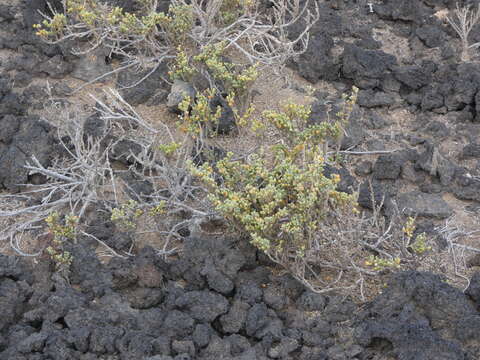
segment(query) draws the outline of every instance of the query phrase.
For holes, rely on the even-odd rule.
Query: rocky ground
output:
[[[472,360],[480,358],[480,277],[478,256],[462,248],[462,279],[445,264],[436,264],[438,274],[444,265],[446,278],[427,272],[406,271],[393,275],[380,294],[361,304],[345,296],[314,294],[275,267],[244,242],[234,238],[185,236],[182,254],[166,262],[147,244],[134,257],[99,259],[95,243],[86,239],[67,246],[74,258],[68,280],[58,275],[45,255],[31,259],[14,255],[0,255],[0,359],[140,359],[163,360],[212,359],[389,360]],[[319,1],[322,17],[312,30],[309,51],[289,65],[297,79],[284,92],[307,98],[306,84],[314,86],[312,119],[322,120],[329,114],[329,106],[353,85],[360,88],[358,102],[340,149],[345,150],[345,168],[330,170],[340,172],[344,191],[359,190],[359,203],[365,208],[372,208],[371,199],[383,200],[386,215],[395,207],[418,217],[419,229],[438,239],[439,246],[455,251],[454,243],[480,248],[480,197],[480,57],[473,51],[472,62],[459,62],[458,37],[444,18],[457,2],[450,0],[396,0],[372,1],[372,12],[364,0]],[[70,55],[68,46],[49,46],[39,41],[30,29],[41,19],[36,10],[47,11],[44,0],[0,0],[0,188],[6,193],[18,192],[23,184],[43,182],[23,167],[32,154],[46,167],[61,150],[48,110],[52,102],[79,103],[83,95],[67,96],[71,89],[112,69],[112,65],[101,51],[83,59]],[[137,87],[122,91],[125,99],[143,111],[162,114],[170,87],[161,81],[166,69],[160,69]],[[129,240],[106,219],[98,218],[89,224],[91,232],[117,251],[129,246]],[[127,83],[141,74],[124,73],[87,89],[93,92],[103,86]],[[268,90],[259,84],[258,101],[271,101]],[[471,42],[480,41],[480,25],[471,32]],[[121,0],[121,6],[133,6],[129,0]],[[471,231],[470,236],[454,237]]]

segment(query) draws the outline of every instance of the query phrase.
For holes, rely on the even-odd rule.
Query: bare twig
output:
[[[462,7],[461,8],[457,2],[453,15],[446,18],[448,22],[459,36],[461,40],[462,49],[461,54],[461,61],[470,61],[470,55],[469,50],[476,47],[480,46],[480,42],[469,44],[468,37],[470,33],[473,28],[478,22],[480,18],[480,5],[476,9],[472,9],[468,6]]]

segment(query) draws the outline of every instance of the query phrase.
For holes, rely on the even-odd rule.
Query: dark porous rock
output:
[[[176,79],[173,83],[167,98],[167,105],[170,110],[175,113],[179,113],[182,111],[178,107],[182,102],[182,101],[188,97],[192,100],[195,99],[196,91],[194,87],[190,84],[184,81]]]
[[[230,343],[231,347],[231,352],[234,356],[247,353],[252,353],[252,349],[250,343],[247,338],[241,335],[235,334],[227,337],[226,336],[226,340]]]
[[[476,177],[472,176],[467,170],[463,169],[458,169],[455,177],[455,181],[451,184],[450,188],[453,193],[458,199],[465,200],[469,200],[480,201],[480,180]]]
[[[178,261],[173,263],[171,267],[172,273],[176,276],[189,280],[189,288],[200,289],[208,282],[211,286],[223,291],[230,292],[230,286],[229,280],[233,280],[236,276],[238,272],[244,265],[246,260],[245,257],[246,252],[241,252],[238,247],[237,242],[233,239],[226,239],[204,238],[189,237],[185,239],[184,248],[185,246],[185,256]],[[212,262],[215,271],[212,273]]]
[[[27,263],[19,261],[16,257],[12,256],[8,256],[1,254],[0,257],[0,279],[7,278],[16,281],[24,281],[28,284],[32,284],[34,280],[34,276],[30,267]]]
[[[445,42],[447,36],[440,26],[432,25],[424,25],[416,29],[416,34],[419,38],[427,47],[432,48],[438,47],[442,46]]]
[[[184,354],[180,354],[174,357],[173,360],[192,360],[192,358],[189,354],[183,353]]]
[[[300,345],[299,344],[298,340],[289,338],[282,338],[280,342],[280,343],[277,344],[271,347],[268,352],[269,357],[276,359],[279,358],[285,358],[289,356],[289,354],[298,349]]]
[[[5,331],[10,326],[14,325],[20,319],[21,315],[26,309],[26,303],[30,293],[30,289],[27,284],[15,281],[6,277],[0,280],[0,306],[5,311],[0,321],[0,331]]]
[[[55,79],[61,79],[63,78],[72,71],[73,66],[60,55],[57,55],[50,58],[46,61],[40,64],[37,71],[45,73],[49,76]]]
[[[0,120],[1,131],[0,134],[0,142],[8,146],[13,140],[20,127],[20,118],[16,116],[12,115],[4,115]]]
[[[66,246],[66,250],[69,251],[73,259],[70,268],[69,279],[71,283],[82,286],[84,293],[89,294],[89,296],[103,296],[108,289],[112,287],[112,277],[110,272],[103,268],[93,249],[89,247],[84,247],[79,244],[74,244]],[[84,266],[89,263],[88,267]]]
[[[220,116],[218,122],[210,125],[215,133],[221,135],[225,135],[229,134],[237,128],[235,118],[233,111],[225,99],[221,96],[217,94],[210,102],[211,107],[213,112],[216,112],[219,107],[221,110]]]
[[[40,332],[41,333],[35,333],[22,340],[17,346],[18,351],[21,353],[39,352],[43,350],[46,341],[48,337],[48,334]]]
[[[152,73],[150,69],[140,72],[128,69],[128,70],[120,72],[117,79],[117,86],[120,90],[120,92],[125,101],[132,105],[137,105],[146,103],[152,98],[156,96],[160,96],[162,97],[167,94],[169,87],[165,80],[167,77],[167,70],[166,65],[162,64]]]
[[[145,358],[153,353],[153,347],[152,343],[154,338],[143,332],[134,330],[136,331],[129,331],[116,343],[116,347],[120,352],[124,358],[130,357],[131,358]]]
[[[318,4],[320,12],[318,21],[315,25],[315,32],[322,32],[326,33],[331,36],[340,36],[344,34],[346,26],[342,17],[337,11],[331,9],[331,7],[324,3]],[[297,33],[303,31],[302,24],[300,23],[296,25],[298,26]]]
[[[451,184],[455,178],[458,168],[454,163],[447,158],[439,151],[437,146],[429,142],[425,142],[425,151],[419,155],[415,162],[415,169],[419,170],[423,170],[427,172],[432,176],[438,176],[440,182],[443,186],[447,186]]]
[[[269,307],[274,309],[278,311],[282,309],[286,306],[288,302],[287,297],[283,289],[277,286],[271,284],[271,285],[266,287],[263,292],[263,300]]]
[[[72,93],[74,91],[73,90],[67,83],[63,82],[58,82],[52,85],[52,93],[54,96],[63,97],[68,95]]]
[[[395,20],[410,21],[418,24],[422,24],[425,18],[429,12],[427,8],[422,4],[424,3],[414,0],[405,0],[400,3],[394,0],[387,0],[380,4],[375,7],[375,13],[382,19],[391,20]]]
[[[442,107],[444,104],[444,97],[439,91],[437,86],[431,85],[433,86],[428,86],[425,92],[421,101],[421,107],[422,111],[427,111]]]
[[[297,58],[294,62],[295,67],[298,69],[299,74],[309,81],[313,83],[319,80],[334,80],[338,78],[339,69],[339,65],[332,60],[331,51],[334,45],[332,37],[327,34],[322,32],[319,32],[310,36],[309,43],[306,51]]]
[[[479,90],[475,96],[475,114],[476,116],[471,120],[474,121],[476,123],[480,123],[480,92]]]
[[[415,107],[420,106],[423,98],[423,95],[419,92],[415,91],[411,91],[405,92],[401,91],[400,95],[407,103]]]
[[[28,86],[31,83],[33,79],[31,75],[24,71],[21,71],[16,74],[15,75],[13,80],[16,87],[24,87]]]
[[[128,139],[120,139],[122,140],[115,141],[111,150],[110,154],[109,154],[112,160],[115,160],[125,164],[126,165],[130,165],[136,162],[135,158],[139,156],[142,152],[142,146],[138,143],[132,140]]]
[[[298,56],[290,65],[297,69],[300,75],[309,81],[313,83],[319,80],[334,80],[339,78],[339,66],[338,61],[332,56],[331,51],[334,46],[333,36],[341,36],[345,29],[342,23],[342,17],[335,11],[330,8],[324,3],[319,3],[319,20],[315,22],[309,32],[310,37],[306,51]],[[303,20],[296,22],[289,27],[288,35],[291,40],[295,40],[305,29],[305,24]]]
[[[418,191],[415,191],[401,194],[396,197],[396,204],[399,211],[408,216],[419,216],[438,219],[443,219],[447,218],[453,214],[452,208],[444,201],[440,195],[423,193]]]
[[[387,179],[393,180],[397,179],[400,175],[402,167],[405,162],[404,158],[398,154],[386,154],[378,157],[373,168],[373,177],[378,180],[382,180]]]
[[[383,206],[387,204],[391,201],[392,196],[396,193],[396,190],[387,184],[380,182],[376,180],[367,180],[361,184],[359,192],[358,201],[359,205],[365,208],[372,209],[379,206]]]
[[[402,165],[401,178],[406,180],[412,183],[417,184],[425,183],[427,176],[424,172],[418,171],[415,169],[414,165],[408,162]],[[441,187],[440,183],[439,186]]]
[[[262,301],[263,292],[260,286],[262,286],[257,281],[251,280],[247,280],[238,282],[237,286],[237,290],[235,296],[235,298],[242,300],[251,305]]]
[[[0,116],[5,115],[21,115],[25,114],[26,108],[27,103],[23,95],[16,94],[18,93],[8,91],[2,97],[0,92]]]
[[[375,111],[366,111],[364,115],[365,117],[365,124],[369,130],[370,129],[374,130],[377,129],[382,129],[389,125],[388,124],[387,119],[386,119]]]
[[[480,144],[472,143],[465,146],[462,151],[461,158],[465,159],[470,158],[480,158]]]
[[[149,197],[154,191],[153,184],[149,180],[143,179],[132,171],[127,171],[120,174],[120,178],[126,183],[127,187],[126,191],[129,196],[132,200],[139,201],[149,201]]]
[[[326,305],[326,300],[324,296],[320,294],[315,293],[311,291],[305,291],[302,295],[297,301],[297,305],[302,309],[306,311],[323,311]]]
[[[469,296],[476,304],[480,309],[480,272],[476,271],[470,280],[470,282],[469,286],[465,292],[465,294]]]
[[[103,48],[99,47],[93,51],[81,56],[80,58],[75,61],[73,67],[72,77],[88,82],[96,80],[103,82],[110,80],[112,75],[108,76],[103,76],[112,71],[112,67],[109,63],[108,65],[106,60],[109,54],[109,50],[107,48]]]
[[[35,109],[43,109],[46,105],[50,103],[47,99],[47,102],[45,98],[47,95],[47,88],[41,85],[33,84],[23,90],[22,96],[28,104]]]
[[[194,329],[195,320],[187,314],[176,310],[174,310],[169,312],[164,321],[162,328],[163,331],[170,336],[175,336],[183,338],[193,333]]]
[[[367,133],[364,128],[362,124],[356,119],[350,118],[350,122],[345,128],[345,132],[340,145],[340,150],[352,149],[358,146],[364,142],[367,136]]]
[[[324,167],[324,175],[331,178],[333,174],[340,176],[340,181],[337,185],[337,190],[343,192],[351,194],[357,189],[358,185],[356,180],[350,173],[347,169],[343,167],[337,168],[327,164]]]
[[[328,360],[329,358],[326,352],[323,348],[313,347],[303,346],[299,360],[307,360],[311,359],[324,360]]]
[[[343,55],[343,66],[342,68],[344,76],[354,80],[357,85],[361,84],[366,80],[368,85],[365,87],[373,87],[378,85],[378,81],[370,81],[381,79],[386,75],[387,71],[391,70],[397,63],[395,56],[386,53],[380,50],[365,50],[354,45],[346,44]]]
[[[227,313],[229,305],[227,299],[221,295],[208,291],[191,291],[193,292],[188,292],[176,300],[176,306],[185,311],[193,318],[201,322],[211,322],[221,315]]]
[[[99,138],[106,135],[106,122],[101,117],[99,113],[94,113],[86,118],[83,125],[84,141],[87,141],[88,137],[95,139]]]
[[[230,308],[229,312],[226,314],[221,316],[220,321],[222,328],[225,333],[237,333],[244,329],[247,316],[250,306],[246,303],[239,300],[235,300]]]
[[[435,74],[435,78],[438,83],[431,85],[438,90],[436,91],[444,96],[444,103],[448,111],[457,111],[462,110],[467,106],[473,105],[479,87],[480,77],[479,71],[480,69],[480,65],[476,63],[461,63],[456,66],[453,65],[440,67],[438,71]]]
[[[400,359],[415,359],[424,360],[442,359],[463,360],[470,359],[460,344],[465,339],[461,331],[469,333],[465,327],[473,325],[478,328],[478,312],[463,293],[444,282],[439,276],[411,271],[396,274],[391,280],[387,288],[359,314],[355,332],[358,343],[365,348],[364,355],[389,356],[394,356]]]
[[[134,267],[133,263],[125,259],[119,258],[118,257],[112,259],[108,264],[108,268],[112,275],[112,288],[116,290],[120,290],[132,287],[137,283],[138,277],[133,271]]]
[[[423,66],[401,66],[394,69],[394,75],[397,80],[408,87],[413,90],[417,90],[432,82],[432,74]]]
[[[113,236],[108,236],[104,241],[108,246],[115,250],[120,250],[127,251],[131,247],[134,240],[132,237],[132,235],[124,232],[115,232],[111,235]]]
[[[361,161],[356,165],[356,166],[354,171],[356,175],[362,176],[366,176],[372,173],[373,169],[373,165],[371,161],[365,160]]]
[[[387,93],[379,91],[374,91],[369,89],[367,90],[363,90],[359,91],[358,98],[357,102],[359,106],[370,108],[385,106],[389,106],[394,104],[395,100],[393,96]]]
[[[193,341],[184,341],[174,340],[172,343],[172,349],[174,353],[181,354],[187,354],[192,357],[194,356],[196,351],[195,348]]]
[[[1,4],[0,7],[0,22],[9,22],[15,19],[15,16],[14,9],[12,8],[6,4]]]
[[[434,120],[434,121],[429,122],[424,129],[425,133],[429,134],[438,139],[446,138],[450,135],[450,131],[448,127],[443,122]]]
[[[247,336],[253,336],[259,339],[263,338],[267,334],[280,337],[283,326],[280,320],[275,317],[273,312],[268,310],[267,305],[263,304],[256,304],[250,308],[248,312],[246,322],[245,328]]]
[[[372,50],[376,50],[381,49],[382,45],[383,44],[379,41],[375,40],[371,35],[364,37],[361,39],[354,42],[354,46],[355,45],[361,48]]]
[[[337,323],[345,321],[351,318],[351,314],[355,313],[357,310],[357,306],[351,299],[347,297],[337,296],[333,296],[328,299],[328,302],[324,310],[325,314],[325,319],[331,323]]]
[[[28,161],[31,161],[31,156],[34,155],[42,165],[48,167],[50,163],[55,143],[53,132],[53,128],[47,123],[41,120],[36,116],[32,116],[17,118],[10,116],[0,117],[0,144],[6,141],[4,148],[0,147],[0,185],[14,192],[21,190],[19,184],[26,184],[28,181],[28,170],[24,167]]]
[[[192,336],[193,341],[196,347],[201,348],[207,346],[210,342],[211,337],[215,334],[215,330],[208,324],[204,324],[200,323],[201,324],[197,324],[193,333]]]
[[[204,267],[202,270],[201,274],[207,278],[207,282],[210,288],[211,289],[225,295],[231,293],[234,288],[234,284],[232,280],[217,269],[212,260],[213,259],[207,259]]]

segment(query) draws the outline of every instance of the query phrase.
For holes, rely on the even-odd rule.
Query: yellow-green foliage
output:
[[[201,133],[204,126],[210,123],[214,124],[218,123],[219,117],[220,119],[222,109],[219,107],[213,112],[210,106],[210,100],[215,96],[215,90],[210,89],[204,94],[199,94],[194,103],[188,96],[179,104],[179,108],[182,112],[181,120],[178,125],[181,131],[189,134],[195,138]]]
[[[169,18],[171,22],[170,23],[167,30],[170,35],[171,41],[177,43],[181,43],[185,41],[187,34],[191,29],[195,22],[192,9],[190,6],[170,6],[169,12],[170,17]]]
[[[425,233],[420,233],[422,234],[417,235],[415,241],[408,247],[413,250],[415,254],[420,255],[424,254],[426,252],[431,250],[433,248],[427,244],[427,238]],[[415,223],[415,218],[409,217],[406,222],[402,230],[406,237],[410,244],[416,228]]]
[[[164,201],[159,202],[159,203],[148,208],[134,200],[130,199],[122,204],[118,207],[112,209],[110,219],[118,226],[125,231],[132,231],[136,230],[138,222],[143,215],[148,215],[154,217],[158,215],[162,215],[166,213],[167,207],[167,203]]]
[[[138,202],[134,200],[129,200],[118,207],[111,210],[111,220],[121,227],[125,229],[126,231],[135,229],[137,225],[136,220],[144,213],[139,207]]]
[[[177,54],[174,61],[172,65],[172,69],[169,71],[169,75],[172,80],[178,79],[183,80],[188,82],[192,80],[192,79],[197,73],[196,69],[190,64],[190,57],[184,47],[178,46],[177,50]]]
[[[409,217],[406,222],[402,230],[406,237],[410,240],[413,236],[413,234],[416,228],[415,223],[415,218],[411,217]]]
[[[66,26],[67,22],[66,16],[62,14],[58,14],[53,17],[51,21],[45,20],[40,24],[33,24],[34,29],[37,29],[36,35],[43,37],[48,37],[57,34],[61,35],[65,26]]]
[[[207,71],[216,82],[222,85],[225,91],[236,96],[241,96],[245,94],[258,77],[258,65],[243,66],[227,61],[225,56],[225,43],[219,41],[219,43],[208,45],[203,48],[195,55],[189,55],[187,49],[183,46],[177,47],[177,55],[172,66],[172,70],[168,73],[172,79],[180,79],[189,82],[194,76],[199,74],[202,69]]]
[[[177,142],[171,142],[167,144],[162,144],[158,146],[158,150],[159,150],[167,157],[171,157],[181,146],[181,144]]]
[[[153,9],[153,0],[142,0],[142,4],[145,10],[143,15],[129,13],[118,7],[108,9],[101,5],[98,0],[66,0],[66,15],[62,14],[55,14],[51,20],[45,20],[40,24],[33,25],[37,30],[37,35],[45,38],[62,36],[67,23],[76,24],[77,28],[85,30],[101,30],[113,33],[117,32],[121,34],[132,36],[146,36],[154,33],[159,28],[163,29],[167,34],[168,40],[173,42],[180,43],[185,40],[187,32],[191,30],[194,23],[193,12],[190,6],[171,6],[168,15],[162,12],[158,12]]]
[[[241,15],[248,11],[254,4],[254,0],[223,0],[220,10],[219,15],[218,23],[224,26],[227,26],[234,22]]]
[[[426,243],[427,238],[425,233],[422,233],[417,236],[414,242],[410,247],[416,254],[421,255],[433,249],[431,246],[427,245],[427,241]]]
[[[71,254],[63,249],[64,240],[74,240],[76,233],[76,227],[78,223],[78,217],[71,215],[67,215],[63,224],[57,211],[48,216],[45,220],[50,233],[53,237],[52,244],[46,248],[46,251],[54,262],[57,270],[62,271],[67,270],[71,264],[72,260]]]
[[[403,236],[403,241],[408,244],[408,248],[413,251],[413,255],[418,256],[422,255],[431,250],[433,248],[427,245],[427,238],[425,233],[419,234],[413,243],[411,243],[416,229],[415,221],[415,217],[408,217],[403,227],[402,227],[400,236]],[[378,256],[371,255],[365,262],[365,265],[370,267],[377,271],[392,269],[400,269],[403,263],[399,257],[385,258]]]
[[[226,92],[238,95],[246,91],[253,82],[257,79],[258,75],[257,66],[255,65],[246,67],[245,69],[239,69],[239,67],[233,63],[227,62],[222,56],[225,52],[225,43],[222,42],[207,46],[197,55],[193,59],[195,63],[204,64],[215,80],[220,81],[225,88]]]
[[[171,5],[167,13],[157,12],[154,0],[141,0],[142,9],[135,13],[129,13],[118,7],[109,7],[98,0],[66,0],[66,12],[62,14],[58,13],[39,24],[34,25],[37,35],[45,39],[54,41],[67,37],[86,37],[93,42],[113,41],[119,44],[131,42],[142,59],[150,55],[157,56],[159,51],[163,57],[166,53],[169,59],[175,58],[171,65],[170,77],[190,82],[196,76],[202,73],[227,93],[233,93],[238,97],[245,95],[252,84],[258,77],[257,65],[243,66],[229,62],[225,57],[226,42],[219,39],[206,45],[201,45],[192,40],[192,32],[196,23],[205,21],[201,12],[190,5]],[[225,27],[230,22],[234,21],[252,5],[249,0],[224,0],[219,11],[209,26]]]
[[[365,265],[372,267],[374,271],[380,271],[390,269],[400,269],[401,265],[401,259],[397,257],[390,259],[380,258],[382,257],[371,255],[365,263]]]
[[[192,169],[193,173],[201,178],[211,190],[210,200],[222,215],[250,235],[252,244],[268,254],[277,258],[289,253],[302,257],[308,252],[317,233],[326,217],[332,210],[340,212],[356,213],[354,196],[335,190],[340,179],[338,176],[326,177],[323,170],[325,160],[322,145],[330,138],[339,137],[340,124],[336,122],[308,125],[310,111],[309,107],[295,104],[287,104],[281,112],[269,111],[264,114],[263,121],[266,125],[275,127],[284,142],[263,147],[261,151],[242,160],[233,160],[233,153],[216,163],[216,170],[222,179],[220,184],[215,181],[213,167],[208,164]]]
[[[166,209],[167,205],[165,201],[161,201],[160,203],[150,209],[149,212],[148,212],[150,216],[162,215],[166,213]]]

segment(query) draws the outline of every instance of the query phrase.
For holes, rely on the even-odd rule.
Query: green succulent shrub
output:
[[[243,123],[252,128],[260,135],[266,131],[274,131],[280,140],[276,144],[262,146],[258,152],[241,159],[235,159],[232,152],[213,166],[207,162],[200,167],[192,167],[192,172],[201,179],[210,191],[209,198],[216,210],[238,229],[247,234],[252,244],[275,261],[292,270],[301,262],[308,262],[313,252],[318,253],[327,239],[319,239],[320,230],[335,216],[354,216],[358,213],[355,196],[336,190],[340,179],[338,175],[326,176],[323,169],[326,162],[325,144],[329,142],[335,143],[342,136],[342,129],[356,98],[356,88],[352,95],[345,99],[345,113],[339,114],[338,121],[310,124],[310,107],[291,103],[285,105],[281,111],[265,111],[261,119],[244,119]]]
[[[48,231],[52,238],[52,243],[45,250],[55,265],[56,270],[62,273],[68,272],[68,271],[73,259],[71,254],[63,248],[66,241],[74,241],[76,237],[76,230],[78,223],[78,218],[73,215],[66,215],[63,222],[60,215],[58,212],[52,212],[45,220],[47,225]]]

